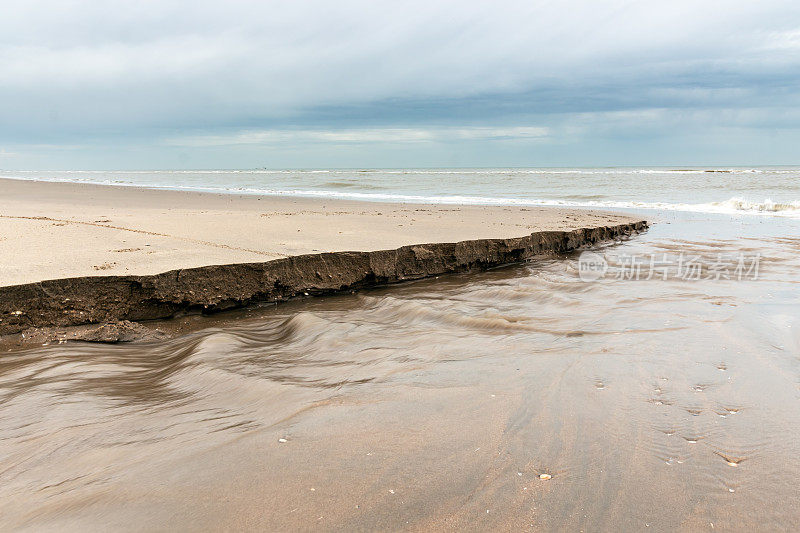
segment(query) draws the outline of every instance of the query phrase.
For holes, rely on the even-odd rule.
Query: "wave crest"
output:
[[[800,211],[800,201],[795,201],[788,203],[773,202],[771,199],[766,199],[762,202],[752,202],[740,197],[734,197],[722,202],[713,202],[711,205],[729,209],[737,211],[773,213],[788,211]]]

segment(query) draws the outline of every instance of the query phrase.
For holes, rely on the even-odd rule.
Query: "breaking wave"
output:
[[[718,207],[735,211],[766,213],[797,212],[800,211],[800,201],[795,201],[787,203],[774,202],[770,199],[766,199],[762,202],[752,202],[740,197],[734,197],[722,202],[717,202],[710,204]]]

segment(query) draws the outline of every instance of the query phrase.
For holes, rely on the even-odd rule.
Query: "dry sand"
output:
[[[59,278],[97,275],[154,274],[174,269],[219,264],[266,261],[287,256],[318,252],[387,250],[410,244],[463,241],[472,239],[522,237],[536,231],[573,229],[630,222],[635,219],[622,215],[595,211],[552,208],[398,204],[319,199],[221,194],[67,183],[53,183],[0,179],[0,287]]]

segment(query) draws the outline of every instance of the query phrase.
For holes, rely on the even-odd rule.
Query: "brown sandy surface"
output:
[[[148,325],[178,334],[160,340],[123,344],[53,343],[0,356],[0,529],[36,531],[152,530],[341,531],[793,531],[800,520],[800,416],[798,360],[800,323],[796,313],[800,234],[795,226],[766,230],[762,222],[715,225],[696,214],[687,214],[601,251],[609,257],[609,273],[601,280],[583,283],[577,274],[577,254],[322,298],[297,299],[277,306],[250,307],[217,314],[190,314]],[[757,281],[649,277],[625,280],[626,259],[687,255],[708,264],[746,249],[765,260]],[[535,212],[519,211],[501,220],[535,220]],[[211,203],[272,201],[209,196]],[[384,209],[377,221],[390,217],[387,206],[365,205],[361,209]],[[172,193],[138,191],[136,195],[168,198]],[[261,210],[252,210],[250,220],[260,221]]]
[[[338,200],[218,194],[82,184],[0,180],[0,286],[28,283],[49,279],[94,275],[153,274],[179,268],[243,262],[261,262],[290,255],[349,250],[368,251],[428,242],[454,242],[473,239],[518,237],[545,230],[563,230],[623,223],[634,220],[623,215],[584,210],[520,207],[389,204]]]
[[[797,376],[781,351],[766,352],[760,338],[747,329],[755,320],[738,305],[716,305],[687,291],[686,282],[580,283],[568,266],[574,259],[541,261],[478,273],[453,275],[356,293],[210,315],[186,315],[168,323],[190,333],[158,342],[114,346],[80,343],[54,344],[0,357],[0,434],[3,469],[0,486],[0,529],[35,531],[386,531],[792,531],[799,517]],[[650,232],[619,246],[634,249],[656,232]],[[795,258],[780,270],[797,267]]]

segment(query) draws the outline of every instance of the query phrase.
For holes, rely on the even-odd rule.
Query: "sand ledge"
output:
[[[89,335],[69,335],[69,339],[111,342],[136,339],[146,335],[143,331],[133,332],[130,327],[113,327],[124,321],[134,322],[172,317],[178,313],[195,311],[210,313],[236,308],[259,302],[278,302],[304,296],[329,294],[449,273],[484,269],[522,261],[537,256],[565,253],[587,245],[628,236],[647,228],[646,220],[622,224],[579,229],[570,231],[542,231],[520,238],[468,240],[456,243],[436,243],[404,246],[396,249],[367,252],[337,252],[301,255],[258,263],[241,263],[174,270],[160,274],[136,276],[91,276],[51,280],[19,285],[0,287],[0,336],[19,335],[41,339],[59,337],[55,329],[109,323],[112,327],[88,329]],[[51,328],[49,333],[41,332],[42,328]]]
[[[404,204],[276,196],[261,196],[162,190],[77,183],[56,183],[0,179],[0,286],[20,285],[54,279],[93,276],[155,275],[174,270],[237,263],[258,263],[286,257],[331,252],[388,250],[421,243],[450,243],[479,239],[507,239],[542,231],[567,231],[588,227],[617,225],[639,220],[623,213],[548,207]]]

